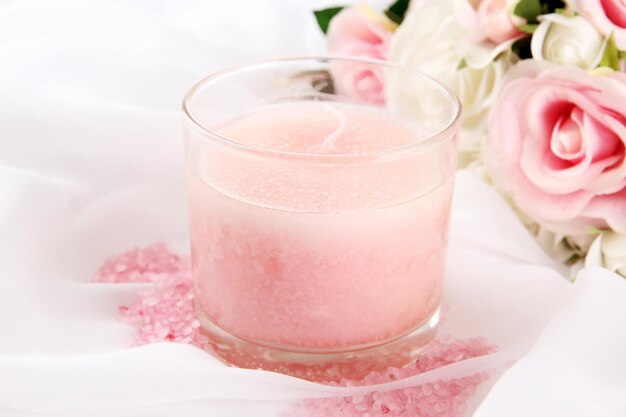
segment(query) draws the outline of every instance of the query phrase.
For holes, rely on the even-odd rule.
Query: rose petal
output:
[[[604,241],[602,245],[603,251],[607,256],[614,257],[622,257],[626,258],[626,235],[622,235],[617,233],[606,233],[605,236]]]
[[[489,43],[473,44],[469,47],[466,53],[465,58],[467,65],[473,68],[483,68],[493,61],[497,56],[506,51],[509,50],[513,43],[524,36],[522,35],[503,42],[495,46]]]
[[[384,16],[365,5],[357,5],[343,10],[331,21],[328,32],[329,46],[330,51],[335,54],[362,56],[379,59],[386,59],[391,38],[391,28],[396,26]],[[369,66],[359,63],[334,64],[331,70],[334,77],[335,86],[340,93],[352,97],[360,98],[371,103],[381,104],[384,100],[384,86],[382,74],[375,71]]]
[[[613,35],[617,46],[620,50],[626,49],[626,26],[623,21],[626,17],[623,10],[624,4],[622,0],[577,0],[572,2],[575,10],[591,21],[605,36]]]
[[[489,119],[490,131],[484,143],[483,150],[486,166],[495,183],[509,193],[516,205],[529,216],[550,230],[565,234],[587,234],[589,225],[600,228],[612,227],[619,231],[626,229],[626,193],[622,184],[626,181],[624,146],[626,123],[623,115],[626,98],[626,75],[593,76],[578,68],[558,67],[541,70],[541,66],[534,62],[522,63],[512,69],[511,73],[522,77],[510,80],[492,109]],[[570,118],[582,130],[581,145],[585,150],[583,158],[574,166],[575,159],[562,159],[550,150],[550,143],[557,141],[549,135],[556,129],[558,136],[564,125],[564,118]]]
[[[597,196],[593,199],[581,213],[584,216],[606,219],[606,222],[610,228],[621,234],[626,234],[626,187],[619,192],[607,195]]]
[[[476,10],[472,4],[468,1],[454,1],[452,4],[456,20],[458,21],[458,25],[466,32],[468,37],[470,37],[472,41],[478,43],[484,41],[486,37],[484,31],[481,30],[481,24]],[[416,1],[411,3],[417,3]]]
[[[354,8],[345,9],[332,19],[328,29],[329,49],[334,52],[338,49],[342,49],[344,45],[359,43],[366,45],[388,44],[390,37],[390,33],[383,27],[365,16]]]
[[[525,117],[525,124],[530,136],[547,144],[549,141],[554,127],[559,119],[569,115],[576,102],[586,98],[574,91],[569,91],[559,85],[554,85],[550,87],[542,83],[535,84],[529,92],[529,96],[528,103],[524,105],[524,109],[520,109]]]
[[[603,266],[602,246],[603,234],[600,232],[589,248],[586,256],[584,262],[584,266]]]
[[[600,1],[609,20],[617,26],[624,28],[626,28],[626,5],[623,1],[617,0],[600,0]]]
[[[568,220],[575,218],[591,199],[594,195],[583,190],[563,195],[554,195],[548,194],[530,182],[520,166],[523,142],[509,138],[517,136],[527,139],[529,135],[525,132],[529,125],[520,120],[520,114],[527,106],[525,102],[533,92],[529,87],[532,83],[532,78],[521,78],[509,83],[502,92],[502,97],[512,96],[517,97],[519,101],[510,101],[504,100],[498,103],[490,115],[490,124],[491,128],[483,146],[485,162],[490,172],[499,185],[510,193],[517,205],[533,218],[544,218],[550,221]]]
[[[552,132],[550,143],[550,149],[554,155],[563,160],[576,161],[584,157],[586,145],[585,139],[586,137],[582,132],[582,115],[580,109],[575,108],[569,118],[564,117],[558,120],[556,125]]]
[[[602,139],[598,141],[594,141],[594,159],[605,157],[605,166],[611,169],[606,169],[593,181],[584,187],[587,190],[599,194],[608,194],[620,191],[626,184],[626,163],[625,146],[623,141],[619,139],[621,137],[626,139],[626,127],[621,122],[610,117],[605,117],[605,125],[600,124],[596,120],[592,119],[585,123],[586,127],[589,131],[588,135]]]
[[[601,152],[606,149],[598,145],[586,146],[581,160],[573,165],[567,161],[559,158],[552,153],[550,144],[556,141],[555,136],[558,136],[559,121],[557,121],[556,126],[550,129],[553,133],[550,143],[545,139],[549,132],[540,131],[535,127],[532,131],[541,136],[539,138],[527,137],[523,145],[520,161],[521,168],[530,181],[537,187],[545,192],[557,195],[568,194],[583,189],[599,177],[606,167],[613,165],[622,158],[618,155],[609,156],[596,162],[593,161],[594,151]],[[544,99],[545,104],[542,127],[547,130],[551,121],[558,117],[563,118],[561,109],[567,109],[566,104],[550,105],[549,99]],[[571,113],[571,121],[580,127],[584,126],[585,113],[579,108],[574,108]],[[545,97],[540,94],[536,94],[529,103],[529,109],[539,105],[535,101]],[[561,91],[562,95],[576,98],[574,95]],[[589,135],[584,135],[583,143],[587,144]],[[536,114],[529,110],[528,115]]]
[[[609,227],[605,219],[593,217],[580,216],[564,220],[557,220],[551,221],[545,220],[541,220],[540,224],[544,227],[557,233],[565,235],[584,235],[589,233],[590,229],[605,229]]]
[[[512,15],[506,0],[481,0],[478,6],[477,12],[483,31],[490,40],[497,44],[504,42],[513,38],[517,38],[522,34],[513,21]]]
[[[585,136],[596,139],[589,141],[589,150],[595,160],[603,159],[613,155],[617,156],[619,145],[623,145],[620,141],[616,133],[587,114],[584,114],[582,122],[585,132]]]
[[[593,194],[583,191],[579,191],[572,193],[561,195],[551,195],[536,187],[529,181],[520,181],[517,185],[517,190],[511,194],[516,203],[522,210],[541,224],[570,223],[577,218],[593,198]],[[571,231],[562,231],[567,229],[567,227],[563,229],[552,228],[551,230],[561,232],[565,234],[575,234]],[[576,228],[577,233],[587,233],[586,226]]]

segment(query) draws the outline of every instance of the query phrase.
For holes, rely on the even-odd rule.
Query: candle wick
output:
[[[322,142],[321,146],[323,150],[329,150],[334,149],[336,140],[343,132],[347,125],[347,119],[345,115],[334,107],[330,105],[325,103],[324,105],[324,109],[331,112],[338,118],[339,122],[339,126]]]

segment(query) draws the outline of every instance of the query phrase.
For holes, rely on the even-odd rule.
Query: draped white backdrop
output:
[[[117,322],[117,305],[131,302],[140,284],[94,284],[89,281],[105,257],[133,247],[163,241],[185,252],[187,235],[183,173],[180,104],[183,94],[194,81],[216,67],[255,57],[325,51],[324,43],[310,10],[332,4],[327,1],[278,0],[182,1],[0,1],[0,416],[125,416],[277,416],[296,399],[372,392],[490,369],[493,376],[470,404],[468,415],[480,417],[625,417],[626,409],[626,281],[603,269],[585,268],[572,285],[565,277],[566,269],[547,258],[497,193],[467,173],[459,172],[453,209],[445,302],[450,308],[442,332],[457,337],[483,336],[500,347],[498,353],[449,365],[405,380],[376,387],[331,388],[272,373],[228,368],[198,349],[186,345],[159,344],[127,349],[133,338],[132,329]]]

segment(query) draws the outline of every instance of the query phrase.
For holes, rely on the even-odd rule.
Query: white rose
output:
[[[467,15],[473,8],[467,0],[412,1],[412,6],[405,19],[393,36],[389,52],[390,60],[422,71],[447,84],[454,90],[463,105],[464,119],[460,144],[460,166],[465,168],[480,152],[480,144],[486,129],[486,118],[490,107],[496,98],[502,84],[503,77],[511,63],[508,54],[500,54],[511,47],[512,40],[498,45],[477,42],[473,33],[469,33],[465,25],[460,23],[459,14]]]
[[[541,61],[550,61],[558,64],[578,66],[585,69],[595,68],[601,60],[605,44],[605,40],[589,21],[581,16],[569,17],[556,13],[541,16],[541,22],[534,33],[531,42],[531,51],[534,59]]]
[[[389,59],[418,69],[449,83],[454,79],[456,69],[464,58],[466,50],[466,39],[465,32],[456,20],[451,0],[439,0],[437,1],[418,1],[412,2],[412,8],[407,14],[402,24],[394,34],[390,46]]]
[[[459,97],[463,107],[463,128],[464,140],[460,142],[461,160],[462,167],[474,159],[471,155],[481,152],[482,139],[487,129],[487,115],[503,83],[504,76],[510,65],[510,61],[502,59],[492,62],[483,68],[466,67],[457,71],[450,83],[451,87]]]
[[[607,231],[600,234],[592,244],[585,259],[585,266],[601,266],[617,273],[626,278],[626,235],[621,235],[612,231]]]

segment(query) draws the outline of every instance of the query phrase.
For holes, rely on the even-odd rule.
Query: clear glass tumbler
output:
[[[199,81],[184,98],[185,138],[191,248],[197,317],[216,354],[227,363],[240,367],[268,369],[312,380],[331,381],[344,377],[359,378],[374,370],[411,363],[435,334],[439,318],[450,206],[456,163],[461,108],[457,99],[448,88],[420,72],[386,62],[346,57],[292,57],[259,61],[218,71]]]

